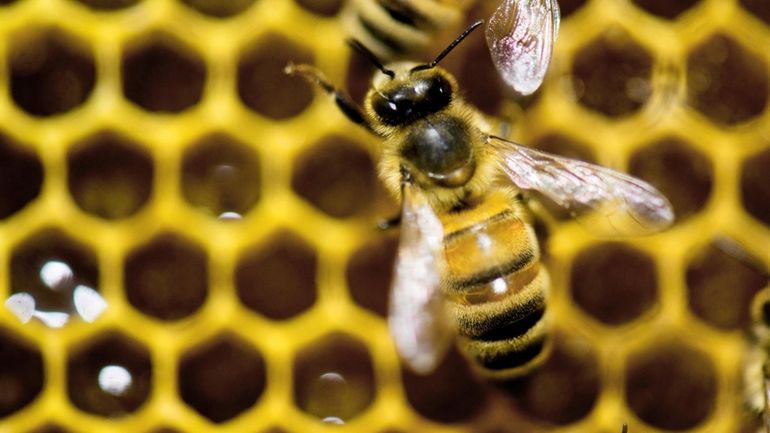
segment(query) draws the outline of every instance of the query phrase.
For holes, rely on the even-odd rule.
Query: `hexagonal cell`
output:
[[[67,364],[67,391],[70,401],[77,407],[85,412],[107,417],[120,417],[136,411],[148,400],[152,386],[153,371],[149,351],[139,342],[115,330],[94,337],[71,349]]]
[[[632,156],[629,168],[629,172],[633,175],[649,182],[668,198],[672,205],[678,222],[682,221],[703,208],[711,195],[713,180],[713,169],[711,161],[705,156],[686,143],[676,138],[671,137],[660,140],[641,149]]]
[[[333,333],[322,338],[299,350],[295,358],[293,367],[294,385],[294,402],[300,410],[317,417],[324,423],[341,424],[347,422],[365,411],[374,400],[376,391],[373,365],[368,351],[365,345],[353,337],[339,333]]]
[[[676,19],[681,14],[696,4],[700,0],[633,0],[637,6],[654,15],[671,20]]]
[[[398,245],[398,235],[384,235],[373,241],[363,246],[351,255],[346,267],[346,278],[351,297],[359,305],[383,317],[387,314],[390,287]]]
[[[41,190],[43,179],[43,166],[35,153],[25,148],[4,134],[0,134],[0,220],[7,218],[24,208],[28,204],[38,196]]]
[[[767,65],[761,58],[727,36],[718,33],[700,44],[689,54],[687,62],[687,81],[688,103],[713,121],[727,125],[731,125],[747,121],[761,114],[767,104],[769,89]]]
[[[10,262],[10,275],[11,291],[15,294],[5,303],[23,323],[34,317],[49,327],[58,328],[68,323],[71,317],[79,317],[85,321],[90,322],[96,319],[107,305],[98,293],[99,272],[96,257],[89,247],[71,238],[57,229],[44,229],[27,239],[13,250]],[[95,306],[93,302],[99,302],[102,307],[95,310],[90,308]]]
[[[10,75],[10,90],[13,100],[21,109],[34,116],[49,116],[65,113],[83,104],[88,98],[95,84],[96,73],[93,56],[89,47],[82,41],[58,29],[51,28],[26,30],[10,38],[10,42],[8,62]]]
[[[242,216],[252,209],[260,197],[261,175],[260,164],[257,154],[247,145],[224,134],[217,133],[202,138],[185,151],[182,168],[181,189],[185,199],[190,204],[215,216],[223,217],[229,215]]]
[[[158,33],[146,40],[142,40],[126,48],[122,59],[121,72],[123,92],[127,99],[148,111],[177,113],[185,110],[199,103],[203,96],[203,90],[207,75],[206,64],[195,51],[170,35]]]
[[[631,410],[645,422],[657,428],[669,430],[687,430],[695,427],[706,419],[714,408],[717,392],[717,380],[715,368],[709,356],[680,342],[672,341],[656,342],[654,347],[645,348],[629,355],[625,361],[625,397]]]
[[[749,158],[743,163],[741,174],[741,199],[744,207],[749,214],[766,225],[770,227],[770,173],[767,169],[770,165],[770,148]]]
[[[656,301],[658,293],[656,268],[652,259],[644,253],[621,243],[607,242],[590,247],[580,252],[573,261],[570,276],[570,289],[573,300],[584,311],[603,323],[611,325],[619,325],[632,321],[653,307]]]
[[[68,186],[75,203],[84,211],[109,220],[131,216],[140,210],[150,198],[154,177],[154,167],[150,154],[130,140],[116,133],[105,131],[76,144],[67,156],[68,170]]]
[[[362,105],[366,94],[370,86],[372,78],[375,73],[379,73],[369,61],[362,56],[352,53],[349,58],[346,70],[345,84],[344,89],[357,104]]]
[[[343,2],[342,0],[295,0],[298,5],[312,13],[313,13],[322,17],[330,17],[336,15],[341,9]]]
[[[99,11],[113,11],[127,8],[137,4],[142,0],[77,0],[78,2],[83,4],[89,8]]]
[[[297,115],[311,104],[313,97],[313,87],[303,79],[286,75],[283,70],[290,61],[296,64],[313,63],[314,59],[312,51],[293,42],[277,33],[264,36],[241,54],[238,67],[237,90],[241,101],[250,109],[264,116],[278,120],[290,118]]]
[[[532,374],[505,386],[514,399],[517,409],[538,420],[558,425],[571,424],[589,415],[597,400],[601,389],[600,366],[596,354],[590,343],[580,338],[564,334],[554,334],[554,350],[545,364]]]
[[[581,49],[576,55],[572,70],[572,81],[576,97],[582,105],[610,117],[629,115],[640,109],[652,94],[651,73],[653,58],[622,29],[613,28]]]
[[[750,323],[750,306],[755,294],[767,284],[768,274],[760,260],[752,256],[736,242],[728,238],[719,238],[703,248],[692,258],[687,268],[686,277],[688,291],[689,307],[696,315],[708,323],[721,329],[742,329]]]
[[[443,423],[456,423],[469,421],[479,414],[486,404],[489,397],[486,389],[478,376],[470,370],[467,360],[453,346],[447,355],[435,371],[427,375],[418,375],[405,368],[402,371],[402,380],[407,399],[412,408],[426,418]]]
[[[744,8],[770,26],[770,3],[764,0],[740,0],[740,3]]]
[[[221,423],[231,419],[255,405],[262,394],[266,385],[266,369],[264,360],[261,354],[247,342],[234,335],[222,334],[187,351],[181,358],[178,369],[178,391],[184,402],[203,416],[216,423]]]
[[[344,218],[362,214],[371,207],[377,192],[375,169],[370,155],[358,144],[344,137],[328,136],[313,145],[298,157],[294,164],[291,185],[294,192],[328,215],[338,218]]]
[[[43,426],[30,431],[27,433],[70,433],[70,430],[66,429],[55,424],[47,424]]]
[[[277,320],[288,319],[303,312],[315,303],[317,290],[316,283],[317,261],[316,254],[312,247],[299,237],[289,232],[281,232],[271,236],[268,240],[242,254],[238,262],[235,273],[235,282],[240,301],[249,308],[271,319]]]
[[[34,401],[43,388],[45,378],[42,355],[38,349],[5,329],[0,328],[0,387],[3,391],[0,395],[0,417],[8,416],[21,409]]]
[[[208,277],[207,254],[201,247],[175,234],[162,234],[146,244],[137,248],[128,255],[124,267],[124,285],[128,301],[138,310],[161,320],[177,320],[195,313],[205,302],[208,291]]]
[[[228,18],[240,14],[249,8],[254,2],[254,0],[181,0],[187,6],[196,10],[202,14],[218,18]]]

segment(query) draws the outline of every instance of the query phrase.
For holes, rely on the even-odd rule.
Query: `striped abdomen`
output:
[[[446,289],[460,338],[460,346],[485,375],[501,378],[512,378],[525,373],[541,363],[547,355],[546,303],[549,285],[548,274],[540,264],[538,244],[532,227],[522,219],[521,205],[504,190],[489,194],[478,206],[442,216],[445,229],[444,247],[447,264]]]
[[[459,0],[450,0],[446,2],[438,0],[351,0],[343,15],[344,22],[350,36],[358,40],[378,56],[381,61],[387,61],[423,50],[428,46],[435,33],[462,19],[462,11]]]

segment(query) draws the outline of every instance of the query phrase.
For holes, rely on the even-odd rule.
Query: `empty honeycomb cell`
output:
[[[315,303],[317,290],[316,283],[317,261],[316,253],[308,244],[298,237],[288,232],[281,232],[273,235],[270,239],[243,253],[238,262],[235,273],[235,282],[240,301],[247,307],[271,319],[280,320],[290,318],[303,312]]]
[[[653,58],[624,31],[618,28],[612,28],[576,53],[572,70],[572,81],[576,98],[584,106],[608,116],[614,117],[628,115],[640,109],[648,99],[652,91],[651,74]]]
[[[221,423],[231,419],[255,405],[262,394],[266,384],[266,367],[262,355],[247,342],[231,334],[222,334],[191,349],[182,356],[178,369],[178,391],[185,403],[203,416],[216,423]]]
[[[123,92],[127,99],[148,111],[178,113],[198,104],[202,98],[204,85],[207,77],[207,70],[203,61],[195,51],[170,35],[158,33],[148,39],[144,39],[130,45],[123,54],[121,75]]]
[[[300,196],[325,213],[333,217],[343,218],[361,214],[371,208],[378,192],[374,163],[368,153],[361,146],[347,138],[339,136],[328,136],[313,145],[296,159],[290,187]]]
[[[43,366],[43,358],[39,350],[35,347],[0,327],[0,391],[0,418],[10,415],[26,406],[36,398],[43,388],[45,377]]]
[[[686,279],[690,309],[699,317],[708,323],[719,328],[728,330],[745,328],[750,323],[750,306],[755,294],[767,284],[768,274],[758,259],[753,257],[737,243],[728,238],[721,238],[712,242],[696,253],[689,263],[686,272]]]
[[[427,418],[442,423],[455,423],[469,421],[481,412],[488,401],[489,397],[488,391],[477,375],[471,371],[467,361],[453,346],[437,369],[428,375],[418,375],[404,368],[402,372],[402,380],[408,402],[418,413]]]
[[[370,87],[371,81],[374,74],[381,73],[375,69],[371,62],[354,52],[349,57],[346,69],[345,85],[345,89],[353,101],[362,106],[366,93]]]
[[[633,0],[636,5],[650,13],[657,16],[668,19],[674,19],[691,7],[698,3],[698,0]]]
[[[516,402],[516,407],[535,419],[558,425],[573,423],[587,416],[594,407],[601,389],[600,366],[595,352],[589,343],[576,337],[556,334],[554,344],[554,349],[546,363],[532,374],[512,383],[506,387]]]
[[[365,245],[352,254],[346,268],[346,278],[352,299],[359,305],[383,317],[387,316],[388,300],[394,264],[398,246],[398,236],[383,236]]]
[[[324,423],[339,424],[345,423],[365,411],[374,400],[376,391],[373,365],[367,347],[360,341],[345,334],[333,333],[319,339],[298,351],[293,366],[293,391],[294,401],[298,408],[304,412],[316,416]]]
[[[744,8],[770,26],[770,3],[764,0],[740,0],[740,3]]]
[[[80,3],[81,3],[90,8],[99,11],[111,11],[123,9],[133,6],[139,3],[142,0],[75,0]]]
[[[766,225],[770,226],[770,171],[766,168],[770,167],[770,149],[748,158],[743,164],[741,172],[741,199],[744,207],[749,214]]]
[[[70,433],[70,431],[64,428],[54,424],[49,424],[33,430],[27,433]]]
[[[205,15],[221,18],[228,18],[240,14],[249,8],[254,2],[254,0],[182,0],[183,3]]]
[[[330,17],[336,15],[340,10],[343,4],[342,0],[296,0],[297,4],[314,14],[324,17]]]
[[[643,252],[621,243],[607,242],[590,247],[580,252],[573,262],[570,275],[570,288],[572,297],[575,303],[586,312],[601,322],[611,325],[620,325],[635,319],[653,307],[658,294],[656,269],[653,260]]]
[[[474,106],[486,114],[494,116],[499,114],[501,105],[506,97],[507,89],[491,59],[490,55],[486,47],[486,39],[479,34],[474,37],[468,38],[459,46],[461,53],[453,53],[453,57],[449,58],[441,65],[454,72],[463,96]],[[487,131],[495,134],[498,131]]]
[[[11,43],[9,49],[10,89],[13,100],[21,109],[35,116],[49,116],[67,112],[83,104],[89,96],[94,86],[96,77],[93,55],[86,43],[58,29],[26,29],[14,37],[8,38]]]
[[[755,54],[725,35],[717,34],[694,48],[687,58],[687,83],[688,103],[716,123],[730,125],[747,121],[761,113],[767,104],[769,83],[766,63]]]
[[[81,410],[93,414],[108,417],[121,417],[136,411],[148,400],[152,386],[153,370],[148,349],[139,342],[116,331],[112,331],[99,335],[71,348],[67,363],[67,393],[71,402]]]
[[[221,218],[228,215],[242,216],[252,209],[260,198],[261,171],[257,154],[245,144],[221,133],[207,136],[191,146],[185,153],[182,168],[181,189],[186,201],[195,207]]]
[[[139,311],[162,320],[176,320],[191,315],[203,305],[206,299],[208,290],[207,252],[197,245],[174,234],[163,234],[131,252],[126,260],[124,270],[124,285],[128,301]]]
[[[43,178],[43,170],[41,162],[33,152],[24,148],[7,136],[0,134],[0,220],[7,218],[22,209],[40,194]]]
[[[139,211],[150,198],[154,177],[154,168],[150,154],[128,139],[112,132],[102,132],[79,143],[68,153],[68,187],[75,202],[85,212],[107,219],[116,219],[130,216]]]
[[[242,53],[238,65],[237,88],[240,99],[250,109],[264,116],[278,120],[286,119],[297,115],[311,104],[313,97],[313,89],[309,83],[298,77],[289,76],[283,72],[285,67],[289,62],[297,64],[313,63],[314,56],[310,50],[293,42],[278,34],[267,34]]]
[[[23,322],[35,318],[50,327],[58,328],[65,325],[71,317],[78,316],[87,321],[92,321],[97,317],[87,313],[81,295],[86,292],[98,296],[99,271],[96,256],[89,247],[71,238],[57,229],[44,229],[30,237],[13,249],[10,264],[10,282],[14,298],[26,297],[29,303],[27,311],[19,310],[14,311]]]
[[[717,377],[711,358],[706,354],[689,347],[681,342],[664,341],[658,342],[654,346],[642,349],[629,355],[625,360],[625,395],[628,405],[635,414],[646,423],[658,428],[670,430],[687,430],[695,427],[706,419],[714,408],[717,391]]]
[[[711,194],[713,183],[713,169],[711,161],[705,156],[686,143],[676,138],[667,138],[644,147],[633,155],[630,162],[629,172],[633,175],[649,182],[668,198],[672,205],[678,222],[681,222],[704,207]]]

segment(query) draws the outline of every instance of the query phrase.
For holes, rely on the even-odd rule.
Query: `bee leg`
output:
[[[335,102],[344,115],[350,120],[355,123],[362,126],[368,130],[374,132],[372,127],[367,121],[360,108],[345,94],[328,81],[321,71],[311,65],[303,64],[297,65],[290,63],[284,68],[284,72],[289,75],[302,77],[311,83],[317,85],[325,92],[334,98]]]
[[[400,226],[401,216],[400,214],[394,216],[377,221],[377,228],[382,231],[383,231]]]

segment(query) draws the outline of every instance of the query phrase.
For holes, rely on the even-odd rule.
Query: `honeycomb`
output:
[[[346,48],[340,22],[341,0],[2,0],[0,13],[0,300],[26,293],[35,303],[35,318],[24,324],[7,308],[0,309],[0,432],[210,432],[299,433],[327,431],[389,433],[619,432],[625,422],[631,432],[751,432],[758,424],[741,410],[740,372],[751,297],[766,285],[770,251],[770,50],[770,7],[766,0],[561,0],[563,22],[551,69],[541,93],[517,106],[504,96],[480,34],[473,35],[442,63],[457,76],[468,99],[490,116],[514,119],[515,139],[544,150],[623,169],[656,185],[672,202],[679,219],[670,231],[645,238],[601,239],[554,211],[537,224],[552,281],[555,351],[544,367],[520,382],[498,385],[477,379],[461,356],[453,351],[433,374],[419,377],[401,368],[383,319],[398,235],[374,230],[374,221],[398,211],[376,179],[377,140],[346,120],[330,101],[307,84],[281,73],[287,61],[313,63],[360,100],[372,70]],[[494,0],[471,6],[466,19],[489,16]],[[88,308],[71,304],[72,297],[91,300]],[[438,38],[425,60],[444,47]]]

